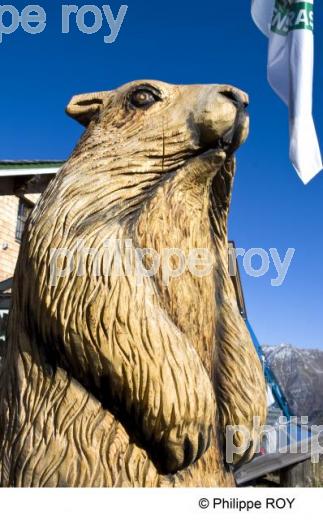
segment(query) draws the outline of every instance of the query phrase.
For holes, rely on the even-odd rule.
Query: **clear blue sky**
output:
[[[261,342],[270,344],[288,342],[304,347],[323,348],[323,173],[304,188],[288,161],[288,125],[286,109],[271,90],[266,81],[267,41],[250,20],[250,1],[231,1],[205,0],[201,2],[178,0],[128,0],[129,9],[116,43],[110,45],[102,43],[108,27],[92,36],[84,35],[74,28],[68,36],[60,33],[60,1],[39,1],[47,12],[47,27],[45,32],[37,36],[27,35],[20,30],[4,39],[0,47],[1,69],[1,98],[0,159],[67,159],[82,129],[64,115],[64,107],[73,93],[109,89],[134,79],[153,78],[176,83],[232,83],[250,92],[251,135],[247,143],[238,153],[238,166],[230,220],[230,235],[240,247],[277,248],[282,255],[291,247],[297,250],[284,284],[280,288],[271,287],[270,282],[274,269],[264,278],[251,278],[242,273],[243,282],[250,319]],[[314,109],[319,137],[323,146],[323,13],[317,1],[316,12],[316,55]],[[109,3],[86,0],[73,3],[79,5]],[[115,13],[119,5],[119,0],[110,2]],[[15,5],[22,7],[27,3],[19,1]]]

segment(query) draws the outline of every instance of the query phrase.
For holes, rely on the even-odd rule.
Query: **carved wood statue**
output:
[[[250,433],[252,442],[247,452],[236,455],[234,463],[252,456],[258,433],[253,424],[254,415],[264,422],[266,409],[265,386],[261,366],[243,320],[238,311],[233,286],[228,273],[227,238],[227,219],[235,167],[234,153],[248,134],[247,95],[228,85],[177,86],[155,81],[136,81],[115,90],[73,97],[66,111],[87,129],[69,159],[45,191],[27,223],[15,275],[7,348],[0,379],[0,485],[8,486],[233,486],[232,468],[225,463],[225,430],[227,425],[243,425]],[[208,251],[212,267],[202,276],[186,268],[178,275],[180,252],[187,259],[192,251]],[[155,259],[152,250],[161,257],[167,253],[172,276],[166,277],[161,265],[153,271]],[[238,431],[234,440],[238,447],[243,440]]]

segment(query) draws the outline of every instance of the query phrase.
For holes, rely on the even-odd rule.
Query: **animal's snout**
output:
[[[226,86],[221,86],[218,93],[228,99],[239,109],[245,109],[248,107],[249,103],[249,99],[248,95],[244,92],[234,87],[225,85]]]
[[[230,155],[244,142],[248,134],[249,120],[246,108],[249,103],[248,95],[239,89],[230,85],[224,85],[211,85],[201,89],[197,98],[197,103],[194,120],[198,131],[199,141],[199,145],[203,148],[221,148]]]

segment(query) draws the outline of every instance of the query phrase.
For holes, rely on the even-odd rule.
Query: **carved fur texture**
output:
[[[248,135],[248,119],[245,110],[248,100],[244,93],[228,85],[177,86],[155,81],[136,81],[115,90],[74,97],[66,111],[87,128],[68,161],[50,184],[33,211],[26,227],[14,280],[13,306],[10,314],[7,349],[0,378],[0,485],[5,486],[39,487],[48,486],[233,486],[232,468],[225,461],[225,430],[228,425],[241,425],[249,431],[253,442],[247,452],[236,456],[234,463],[252,456],[258,433],[253,426],[253,416],[259,416],[264,423],[266,407],[265,386],[261,366],[243,320],[238,311],[234,290],[228,271],[227,222],[235,166],[233,153]],[[161,270],[138,281],[137,273],[126,268],[126,258],[136,261],[139,249],[151,248],[162,256],[164,250],[175,248],[188,255],[193,250],[209,250],[213,266],[207,275],[197,276],[188,270],[165,283]],[[121,261],[104,253],[110,240],[117,240]],[[65,275],[52,279],[53,257]],[[83,266],[82,274],[71,268],[70,259]],[[147,269],[152,266],[149,254],[145,259]],[[235,444],[242,443],[241,435],[236,433]],[[85,259],[79,244],[88,251]]]

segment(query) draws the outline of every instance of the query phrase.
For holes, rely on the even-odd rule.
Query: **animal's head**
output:
[[[244,141],[248,133],[249,120],[246,111],[248,100],[247,95],[234,87],[226,85],[173,85],[157,81],[135,81],[112,91],[80,95],[73,97],[67,108],[67,113],[87,128],[78,148],[75,153],[77,159],[82,155],[82,166],[90,167],[93,174],[107,172],[113,180],[119,176],[118,185],[129,188],[122,196],[132,198],[140,188],[146,189],[165,178],[165,174],[177,171],[188,161],[201,159],[201,164],[213,160],[213,174],[222,167],[225,162]],[[131,186],[135,186],[135,192],[131,190]]]

